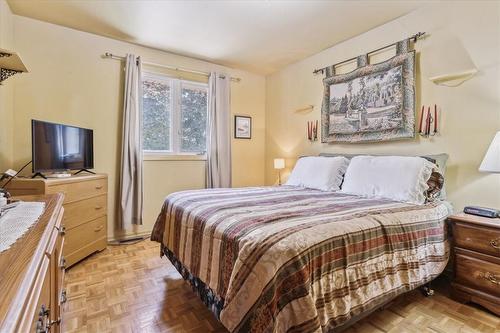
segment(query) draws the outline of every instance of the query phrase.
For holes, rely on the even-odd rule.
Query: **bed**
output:
[[[230,332],[328,332],[335,331],[392,299],[431,281],[443,271],[449,258],[449,248],[445,219],[450,213],[448,205],[442,201],[418,205],[392,201],[385,199],[360,197],[339,192],[329,192],[290,186],[230,189],[210,189],[176,192],[167,197],[155,225],[151,239],[161,243],[162,254],[166,255],[185,279],[189,281],[205,303]]]

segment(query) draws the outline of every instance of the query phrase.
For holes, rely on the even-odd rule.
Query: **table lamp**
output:
[[[500,173],[500,131],[497,132],[490,145],[485,155],[479,168],[479,172]],[[488,217],[493,218],[500,217],[500,211],[496,209],[480,207],[472,206],[468,206],[464,208],[464,212],[470,214]]]
[[[285,168],[285,160],[282,158],[275,158],[274,161],[274,169],[278,170],[278,184],[281,185],[281,170]]]
[[[483,172],[496,173],[500,173],[500,131],[496,133],[496,134],[487,151],[479,168],[479,171]]]

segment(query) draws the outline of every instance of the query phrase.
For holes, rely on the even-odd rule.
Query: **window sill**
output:
[[[193,154],[152,154],[144,153],[143,157],[143,161],[206,161],[207,158],[205,154],[201,155]]]

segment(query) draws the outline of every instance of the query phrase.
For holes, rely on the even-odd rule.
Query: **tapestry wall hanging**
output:
[[[390,59],[380,63],[374,64],[368,64],[368,54],[357,57],[357,69],[345,74],[335,75],[335,65],[325,68],[326,76],[323,81],[324,85],[324,95],[321,114],[322,142],[326,143],[341,142],[355,143],[360,142],[376,142],[415,137],[415,51],[409,51],[409,39],[396,43],[396,55]]]

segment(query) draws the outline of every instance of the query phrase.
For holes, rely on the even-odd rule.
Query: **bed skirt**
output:
[[[198,278],[192,275],[189,271],[177,258],[171,251],[162,244],[161,245],[161,253],[166,256],[183,278],[185,280],[189,282],[193,290],[207,307],[216,317],[220,322],[220,312],[222,311],[224,304],[224,300],[216,296],[216,295],[212,289],[208,287],[205,283]]]

